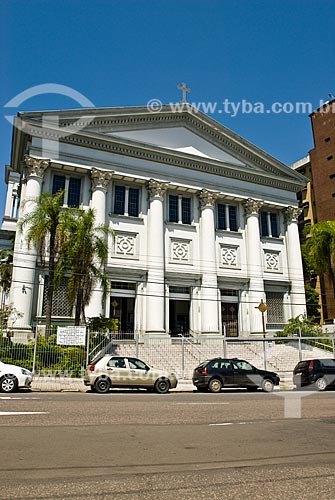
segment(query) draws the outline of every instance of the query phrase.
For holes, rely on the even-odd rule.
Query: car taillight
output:
[[[89,371],[93,372],[95,369],[95,365],[89,365]]]
[[[312,373],[314,366],[314,362],[312,359],[309,364],[309,373]]]
[[[202,368],[201,373],[203,375],[207,375],[207,369],[206,368]]]

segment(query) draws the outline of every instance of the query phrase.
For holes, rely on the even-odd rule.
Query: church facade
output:
[[[95,209],[97,224],[106,224],[113,229],[105,270],[110,279],[110,291],[105,301],[97,283],[86,311],[86,317],[104,316],[119,319],[119,331],[147,335],[213,335],[246,336],[263,332],[262,315],[258,307],[262,300],[268,306],[265,317],[267,331],[279,329],[292,317],[305,313],[306,307],[297,221],[299,213],[295,194],[307,183],[304,177],[214,120],[185,104],[177,113],[167,105],[154,114],[145,107],[71,110],[20,113],[14,125],[11,164],[7,169],[7,200],[2,229],[16,232],[10,301],[23,316],[13,327],[17,341],[45,318],[46,269],[39,263],[35,252],[28,249],[25,238],[16,228],[17,222],[41,193],[65,190],[64,205]],[[56,295],[53,307],[53,322],[70,324],[73,314],[68,305],[65,280]]]

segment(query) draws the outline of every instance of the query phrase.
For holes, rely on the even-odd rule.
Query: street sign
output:
[[[86,326],[71,326],[63,327],[57,326],[57,345],[64,345],[77,346],[86,344]]]

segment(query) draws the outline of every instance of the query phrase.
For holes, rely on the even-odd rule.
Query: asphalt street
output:
[[[106,395],[90,393],[46,393],[24,392],[8,395],[0,394],[0,441],[1,445],[0,498],[29,500],[52,499],[82,500],[109,499],[187,500],[208,499],[289,500],[318,499],[330,500],[335,498],[335,451],[333,438],[335,430],[335,391],[320,393],[293,392],[277,394],[253,393],[230,391],[219,394],[184,393],[161,395],[135,391],[116,391]]]

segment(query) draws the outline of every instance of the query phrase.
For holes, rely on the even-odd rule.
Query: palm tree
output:
[[[1,299],[1,303],[0,307],[3,308],[5,300],[5,297],[8,293],[10,289],[12,278],[12,271],[13,251],[5,249],[0,252],[0,279]]]
[[[49,257],[48,262],[48,282],[46,304],[46,338],[50,333],[51,325],[52,305],[55,286],[55,269],[61,254],[64,243],[65,235],[63,227],[67,219],[72,212],[71,209],[63,209],[63,203],[64,191],[60,191],[54,195],[48,193],[44,193],[38,198],[33,210],[25,214],[18,225],[20,231],[27,227],[26,239],[27,239],[28,248],[33,244],[36,248],[38,254],[43,264],[47,253]]]
[[[97,226],[95,223],[95,214],[93,209],[86,210],[77,210],[76,216],[68,220],[66,225],[65,230],[70,236],[57,270],[59,276],[63,276],[65,272],[69,273],[67,289],[70,303],[75,309],[75,326],[79,325],[81,317],[85,318],[85,308],[88,304],[95,284],[98,282],[102,285],[104,295],[106,294],[108,279],[104,271],[104,265],[106,261],[108,253],[108,236],[114,233],[107,225],[101,225]]]

